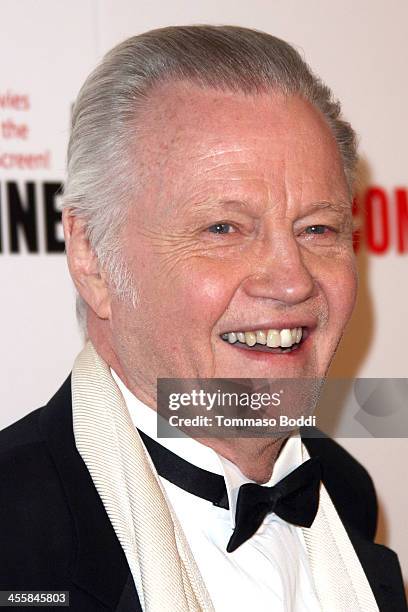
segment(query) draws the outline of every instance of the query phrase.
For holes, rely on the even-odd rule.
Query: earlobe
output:
[[[91,246],[86,231],[86,225],[85,221],[73,214],[70,209],[64,209],[62,218],[65,238],[68,265],[71,276],[78,292],[88,305],[100,319],[110,319],[111,313],[111,303],[109,289],[104,271],[100,267],[98,258]]]

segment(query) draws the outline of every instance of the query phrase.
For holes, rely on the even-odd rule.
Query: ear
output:
[[[63,209],[62,218],[69,270],[77,290],[88,305],[96,314],[101,319],[110,319],[111,315],[111,303],[109,289],[106,280],[106,276],[100,267],[98,259],[91,247],[88,239],[86,235],[86,225],[84,221],[71,213],[70,209]]]

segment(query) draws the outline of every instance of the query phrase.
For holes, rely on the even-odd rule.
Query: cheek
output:
[[[188,320],[198,327],[207,329],[212,327],[224,313],[228,306],[234,292],[234,283],[230,276],[222,272],[219,267],[209,266],[199,268],[180,281],[177,291],[178,292],[177,301],[182,307]]]
[[[328,304],[329,316],[331,320],[331,324],[342,331],[351,316],[355,303],[357,291],[357,274],[354,260],[352,256],[350,259],[335,268],[332,274],[326,278],[325,289]]]

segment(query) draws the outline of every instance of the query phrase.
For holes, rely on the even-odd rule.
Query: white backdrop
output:
[[[3,297],[0,304],[1,338],[0,429],[48,400],[69,372],[81,342],[74,317],[74,294],[61,248],[62,230],[54,211],[59,199],[43,196],[64,178],[64,165],[71,104],[86,75],[109,48],[126,37],[156,27],[174,24],[207,23],[229,23],[262,29],[293,43],[342,101],[344,113],[359,133],[362,162],[358,215],[364,229],[358,256],[361,279],[359,301],[350,328],[332,369],[332,376],[408,377],[407,349],[408,327],[405,323],[408,299],[407,268],[408,238],[408,215],[406,162],[408,82],[406,67],[408,59],[408,3],[404,0],[344,0],[335,3],[324,0],[253,0],[239,3],[235,0],[98,0],[0,0],[0,285]],[[408,581],[407,494],[396,482],[404,482],[408,445],[405,439],[374,440],[345,439],[341,442],[370,470],[377,488],[381,511],[377,541],[387,544],[398,552],[405,576]]]

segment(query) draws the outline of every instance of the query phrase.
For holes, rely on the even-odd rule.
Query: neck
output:
[[[201,439],[198,441],[211,448],[220,455],[227,459],[237,466],[242,473],[248,478],[260,484],[267,482],[270,480],[275,462],[287,438],[234,438],[224,439],[219,438],[215,439]]]

